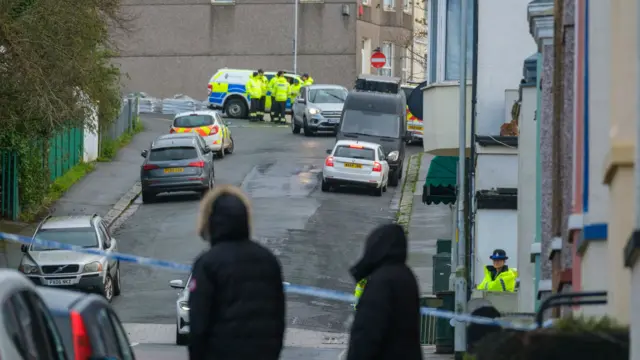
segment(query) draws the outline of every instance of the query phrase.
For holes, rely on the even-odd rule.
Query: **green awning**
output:
[[[458,161],[458,156],[437,156],[431,161],[423,189],[423,193],[422,198],[424,203],[429,204],[452,204],[456,202],[457,171]]]

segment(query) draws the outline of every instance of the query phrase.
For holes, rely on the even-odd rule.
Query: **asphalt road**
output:
[[[380,198],[361,191],[321,193],[319,180],[326,149],[331,147],[335,141],[333,136],[306,137],[292,134],[289,128],[258,124],[250,128],[245,120],[233,120],[232,133],[236,142],[235,153],[216,161],[216,183],[240,185],[252,199],[254,237],[273,251],[282,263],[285,280],[291,283],[314,286],[348,292],[353,290],[354,282],[347,271],[360,255],[365,237],[376,225],[391,221],[393,214],[390,208],[396,189],[392,188]],[[122,264],[122,294],[113,304],[121,320],[127,328],[139,359],[186,359],[185,349],[173,345],[174,335],[176,291],[167,286],[171,279],[186,279],[187,274]],[[129,211],[131,215],[114,234],[123,252],[189,264],[207,246],[195,233],[199,197],[187,194],[161,196],[158,203],[141,205],[138,201]],[[289,330],[286,341],[288,346],[281,359],[336,359],[344,346],[351,308],[349,304],[289,294],[287,313]],[[159,117],[158,122],[168,121]]]

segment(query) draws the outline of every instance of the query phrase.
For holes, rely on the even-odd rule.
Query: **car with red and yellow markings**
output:
[[[204,111],[186,112],[177,114],[174,118],[169,133],[196,133],[200,135],[210,149],[216,152],[218,156],[222,158],[227,154],[231,154],[234,150],[234,141],[227,122],[223,120],[219,112],[208,110],[202,110]]]
[[[423,133],[424,129],[423,125],[423,121],[412,114],[407,105],[406,113],[407,133],[411,134],[412,140],[410,141],[421,141],[423,138]],[[401,87],[404,92],[407,99],[416,86],[414,85],[402,85]]]

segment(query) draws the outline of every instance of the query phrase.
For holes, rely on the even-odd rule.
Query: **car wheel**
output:
[[[113,295],[115,296],[119,296],[121,293],[121,278],[120,274],[119,263],[117,266],[116,275],[113,284]]]
[[[151,203],[155,201],[155,195],[149,192],[142,191],[142,199],[143,203]]]
[[[188,344],[188,335],[186,334],[180,334],[178,331],[178,324],[176,324],[176,345],[180,346],[184,346]]]
[[[374,196],[378,196],[378,197],[382,196],[383,191],[383,187],[381,186],[376,188],[375,188],[373,192]]]
[[[230,137],[230,141],[231,143],[229,147],[225,150],[227,154],[232,154],[234,150],[234,147],[235,143],[233,137]]]
[[[243,100],[236,98],[228,100],[225,106],[225,111],[226,115],[232,118],[246,118],[248,113],[247,106]]]
[[[387,192],[388,185],[387,184],[383,184],[385,185],[382,187],[383,192]]]
[[[109,302],[111,302],[113,298],[114,294],[114,284],[113,279],[110,274],[106,273],[102,291],[102,296]]]
[[[295,119],[292,115],[291,123],[291,127],[293,135],[294,134],[299,134],[301,129],[299,125],[295,122]]]
[[[303,125],[304,135],[307,137],[309,137],[313,135],[313,134],[308,125],[308,122],[305,116],[303,119]]]
[[[401,165],[398,171],[398,179],[401,179],[403,174],[403,166]]]
[[[399,172],[396,170],[397,171],[390,172],[388,181],[390,186],[395,187],[398,185],[399,181],[399,175],[398,177]]]
[[[328,192],[330,189],[330,185],[323,179],[322,178],[321,188],[322,192]]]

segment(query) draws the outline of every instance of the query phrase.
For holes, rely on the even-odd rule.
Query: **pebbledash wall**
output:
[[[206,98],[207,82],[217,69],[224,67],[293,71],[294,0],[122,0],[125,11],[134,16],[134,31],[127,36],[117,33],[112,35],[120,45],[120,56],[114,60],[129,77],[122,80],[125,91],[144,91],[154,95],[164,97],[182,93],[198,99]],[[405,12],[401,1],[396,1],[395,7],[383,11],[382,0],[370,0],[368,6],[363,6],[361,12],[356,0],[301,0],[299,7],[298,48],[298,73],[309,72],[317,83],[334,83],[351,87],[360,71],[363,56],[360,50],[364,38],[370,40],[371,49],[381,46],[383,42],[401,43],[412,35],[413,23],[413,11]],[[393,74],[399,77],[403,71],[399,59],[402,51],[395,51]]]

